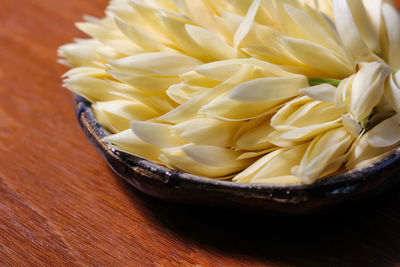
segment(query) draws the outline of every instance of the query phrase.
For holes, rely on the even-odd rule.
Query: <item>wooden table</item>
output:
[[[82,36],[74,27],[73,23],[81,19],[84,13],[101,17],[108,0],[0,0],[0,265],[115,265],[150,266],[349,266],[387,266],[400,264],[400,199],[399,188],[395,188],[384,197],[353,210],[331,215],[299,218],[276,218],[263,214],[247,214],[224,210],[177,206],[159,201],[141,194],[115,175],[89,143],[80,129],[73,114],[71,94],[61,87],[60,75],[67,69],[57,63],[56,49],[60,45],[71,41],[73,37]]]

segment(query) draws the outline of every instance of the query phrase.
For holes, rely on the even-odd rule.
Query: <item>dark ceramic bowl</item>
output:
[[[244,184],[214,180],[170,169],[142,158],[115,150],[110,144],[101,140],[105,136],[109,134],[106,129],[95,119],[89,102],[78,96],[74,96],[75,111],[80,125],[91,142],[116,173],[140,191],[157,198],[169,201],[193,205],[218,206],[262,210],[274,213],[285,214],[304,214],[325,211],[370,198],[380,193],[384,190],[400,182],[400,148],[384,158],[365,168],[350,171],[324,179],[319,180],[311,185],[294,184],[289,185]]]

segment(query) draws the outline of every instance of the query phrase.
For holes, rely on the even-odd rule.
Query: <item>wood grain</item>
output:
[[[239,213],[235,211],[179,206],[162,202],[143,195],[115,176],[82,133],[73,114],[71,95],[61,87],[60,75],[67,70],[56,63],[56,49],[60,45],[71,41],[73,37],[83,36],[72,24],[86,14],[101,16],[108,0],[0,0],[0,218],[0,264],[17,266],[38,265],[60,266],[73,265],[188,266],[390,266],[400,265],[400,201],[399,188],[395,188],[385,196],[351,210],[329,215],[297,218],[274,218],[264,214]]]

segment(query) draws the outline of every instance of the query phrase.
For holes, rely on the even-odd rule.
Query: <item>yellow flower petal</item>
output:
[[[115,145],[117,149],[125,152],[131,154],[148,159],[154,161],[159,162],[158,157],[160,153],[160,148],[145,142],[139,138],[129,129],[124,131],[123,131],[116,134],[107,136],[103,138],[104,141],[109,142]]]
[[[293,169],[293,174],[302,179],[304,183],[311,183],[320,177],[330,174],[338,170],[346,159],[349,148],[354,140],[354,137],[347,132],[344,128],[339,128],[330,131],[314,139],[308,147],[303,158],[302,158],[299,166]]]
[[[293,97],[299,94],[299,89],[304,88],[309,86],[308,79],[304,76],[297,75],[299,76],[283,77],[277,77],[263,78],[257,79],[247,82],[241,84],[236,87],[230,92],[229,97],[233,100],[244,102],[261,102],[274,101],[286,99]]]
[[[193,143],[197,145],[207,145],[223,147],[232,147],[234,143],[234,137],[241,124],[234,122],[228,122],[210,118],[197,118],[180,123],[172,127],[173,132],[178,136],[189,143]]]
[[[291,175],[291,167],[298,165],[304,154],[307,148],[307,144],[303,144],[289,149],[285,148],[280,149],[272,152],[268,154],[260,159],[236,176],[235,176],[233,180],[238,182],[242,182],[259,183],[267,179],[272,178],[276,179],[273,183],[278,183],[280,177],[282,177],[282,183],[287,183],[287,177]],[[294,182],[298,182],[301,180],[294,179],[293,178]]]
[[[252,160],[236,160],[240,153],[231,150],[213,146],[205,146],[185,145],[187,146],[167,149],[163,149],[163,153],[160,155],[160,159],[165,163],[179,170],[180,170],[202,176],[214,178],[218,178],[230,175],[242,170],[252,162]]]
[[[132,130],[137,137],[146,142],[155,146],[164,148],[175,147],[180,146],[185,144],[186,142],[178,137],[172,135],[171,125],[150,122],[140,121],[132,121],[130,125]]]
[[[113,100],[115,101],[100,102],[96,102],[93,106],[96,116],[106,127],[116,133],[130,128],[130,121],[135,120],[146,120],[154,118],[161,115],[160,114],[145,104],[138,101],[122,100]]]

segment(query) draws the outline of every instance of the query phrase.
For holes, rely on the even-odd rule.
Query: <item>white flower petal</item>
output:
[[[179,170],[207,177],[216,178],[221,178],[233,174],[246,168],[254,160],[239,160],[235,159],[240,155],[240,152],[236,152],[231,150],[218,147],[207,146],[184,145],[186,146],[167,149],[163,149],[163,153],[160,155],[160,159],[167,164]]]
[[[171,126],[166,124],[148,122],[140,121],[131,121],[131,128],[134,133],[138,137],[142,140],[152,145],[164,148],[175,147],[180,146],[186,144],[183,140],[178,137],[172,135]]]
[[[338,170],[343,163],[347,156],[346,154],[354,139],[354,137],[347,132],[344,128],[337,128],[317,137],[312,141],[307,150],[298,167],[293,169],[294,175],[302,179],[306,183],[311,183],[322,176],[330,174]]]
[[[399,53],[400,49],[400,18],[399,11],[392,5],[387,3],[383,3],[382,7],[382,11],[389,43],[389,52],[387,60],[392,68],[399,69],[400,67],[400,57]]]
[[[356,120],[360,121],[369,115],[374,107],[380,102],[384,92],[384,87],[386,78],[391,72],[387,65],[377,62],[372,62],[374,63],[369,63],[362,66],[360,71],[356,74],[352,84],[351,91],[350,112]]]
[[[368,144],[372,147],[377,148],[384,147],[388,147],[392,146],[396,144],[400,141],[400,115],[396,115],[382,122],[375,127],[370,130],[369,133]]]
[[[114,101],[100,102],[96,102],[93,106],[96,115],[105,126],[110,129],[114,132],[118,132],[123,131],[130,128],[130,121],[135,120],[146,120],[154,118],[160,116],[160,113],[157,112],[150,107],[138,101],[124,100],[112,100]]]
[[[231,99],[243,102],[258,102],[275,101],[290,98],[295,96],[299,94],[299,89],[304,88],[309,86],[308,79],[304,76],[296,75],[298,76],[284,77],[280,77],[262,78],[243,83],[239,85],[232,90],[229,95]]]
[[[159,162],[158,157],[160,153],[160,147],[156,146],[150,144],[137,137],[130,129],[123,131],[116,134],[107,136],[103,138],[104,141],[109,142],[115,145],[117,149],[128,153],[136,155],[140,157],[143,157],[150,160]]]
[[[396,74],[391,74],[386,82],[385,89],[385,93],[384,93],[386,101],[388,101],[393,109],[397,111],[396,112],[400,114],[400,71],[397,71]]]
[[[354,71],[349,63],[344,62],[336,56],[334,52],[331,50],[318,44],[310,42],[305,40],[282,36],[280,39],[290,52],[297,58],[305,64],[322,71],[328,74],[334,78],[340,78],[345,77],[353,73]]]
[[[118,71],[131,72],[142,75],[151,75],[168,76],[179,75],[189,71],[202,64],[202,62],[194,58],[179,54],[166,53],[158,52],[152,53],[145,53],[128,57],[118,60],[109,62],[113,70]]]
[[[333,103],[335,98],[336,88],[333,86],[329,84],[320,84],[320,85],[304,88],[299,90],[299,92],[310,97],[312,99],[324,102]]]
[[[234,36],[234,48],[238,48],[243,39],[244,39],[250,30],[251,28],[257,13],[260,6],[261,0],[254,0],[249,9],[247,13],[246,17],[239,26]]]
[[[365,10],[363,6],[360,2],[360,0],[335,0],[333,3],[333,8],[336,26],[342,40],[346,48],[358,61],[365,61],[367,62],[378,59],[370,49],[376,49],[375,51],[379,52],[377,45],[377,38],[374,34],[374,30],[371,27],[367,19]],[[366,42],[371,46],[369,48]]]
[[[286,177],[291,175],[291,167],[298,165],[304,154],[307,148],[308,144],[303,144],[289,149],[285,148],[282,148],[275,151],[271,152],[260,159],[236,176],[235,176],[233,180],[238,182],[242,182],[259,183],[264,180],[270,178],[276,178],[275,184],[278,182],[280,177],[283,177],[282,182],[286,181]]]
[[[229,147],[233,146],[234,142],[234,137],[237,131],[241,125],[240,123],[223,121],[211,118],[198,118],[183,122],[172,127],[172,129],[176,134],[178,136],[189,143],[193,143],[197,145],[207,145],[223,147]]]
[[[244,56],[240,51],[230,46],[216,34],[203,28],[197,26],[186,24],[185,26],[186,30],[191,38],[201,47],[206,48],[205,50],[209,56],[210,60],[221,60],[240,57]]]

